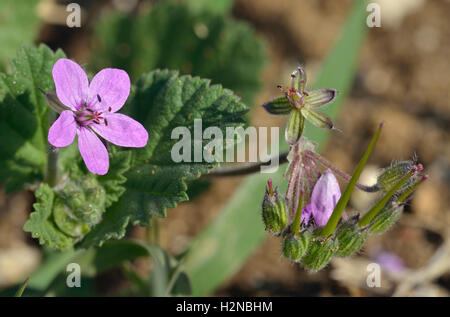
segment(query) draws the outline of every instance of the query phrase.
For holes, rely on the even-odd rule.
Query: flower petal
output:
[[[109,162],[108,153],[104,145],[98,137],[89,128],[83,127],[79,127],[77,132],[78,136],[78,144],[80,153],[89,171],[95,174],[103,175],[106,174],[109,168]]]
[[[130,147],[143,147],[147,144],[148,134],[144,127],[140,123],[125,115],[118,113],[106,114],[107,125],[102,122],[101,124],[91,126],[100,136],[112,143],[119,146]]]
[[[130,91],[130,79],[127,73],[123,70],[110,68],[106,68],[97,73],[92,80],[89,89],[89,98],[88,104],[92,109],[105,110],[111,107],[111,111],[115,112],[123,106],[129,95]]]
[[[311,216],[312,210],[311,204],[309,204],[302,210],[301,219],[301,223],[305,224],[307,225],[309,221]]]
[[[341,195],[339,185],[335,177],[331,171],[327,170],[319,179],[315,185],[311,197],[311,204],[312,214],[314,218],[316,224],[321,227],[325,226],[329,219]]]
[[[329,103],[334,100],[338,92],[334,89],[324,88],[320,89],[314,90],[308,92],[308,95],[304,97],[304,102],[308,104],[311,107],[319,107]]]
[[[76,111],[87,99],[88,95],[89,82],[86,74],[82,68],[76,63],[68,59],[62,58],[55,63],[53,67],[52,72],[58,98],[64,105]]]
[[[73,112],[69,110],[64,110],[60,115],[57,120],[53,123],[49,130],[48,136],[48,140],[50,144],[56,147],[66,147],[72,143],[76,134],[76,130],[77,126],[75,120]]]

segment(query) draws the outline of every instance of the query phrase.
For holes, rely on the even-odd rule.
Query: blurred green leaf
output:
[[[194,296],[203,296],[212,292],[235,273],[262,242],[265,236],[264,226],[260,218],[260,207],[267,179],[272,178],[274,184],[281,184],[283,171],[281,167],[275,174],[260,174],[249,177],[237,188],[234,195],[218,218],[202,232],[194,238],[186,258],[187,273],[191,279]],[[339,108],[349,91],[354,77],[357,56],[367,30],[365,23],[366,16],[365,1],[357,1],[343,29],[340,40],[329,54],[319,78],[313,86],[318,88],[327,87],[333,87],[340,92],[335,102],[327,107],[327,113],[332,117],[336,116]],[[323,146],[328,137],[329,132],[315,128],[309,125],[306,135]],[[281,139],[280,144],[285,144]]]
[[[25,183],[30,183],[43,178],[45,168],[47,160],[47,135],[49,127],[48,116],[48,108],[45,97],[38,89],[49,90],[55,90],[51,72],[55,60],[65,56],[62,51],[52,52],[46,45],[42,45],[37,48],[30,46],[24,46],[19,49],[16,56],[10,64],[10,73],[0,73],[0,110],[2,114],[0,118],[0,166],[0,182],[6,183],[6,191],[21,190]]]
[[[24,231],[32,233],[32,237],[39,239],[40,244],[45,244],[52,248],[62,250],[71,248],[74,242],[74,238],[67,235],[59,229],[53,221],[52,214],[55,197],[54,191],[46,184],[43,182],[35,193],[37,201],[33,206],[35,211],[31,214],[29,219],[24,226]]]
[[[27,285],[29,281],[29,277],[27,277],[18,290],[15,295],[15,297],[22,297],[24,291],[27,286]]]
[[[52,282],[61,272],[65,270],[66,265],[72,261],[75,257],[84,252],[85,251],[78,251],[70,250],[63,252],[59,252],[51,250],[47,252],[45,258],[42,263],[36,271],[31,274],[30,280],[28,284],[28,288],[34,289],[43,292],[49,287]]]
[[[185,0],[186,4],[191,11],[195,13],[208,12],[218,15],[223,15],[228,14],[231,10],[235,0],[213,0],[215,1],[207,0]]]
[[[32,44],[38,29],[39,20],[36,13],[36,6],[39,0],[29,0],[25,1],[9,0],[2,0],[0,3],[0,43],[2,43],[2,47],[0,51],[0,71],[5,71],[7,63],[15,54],[22,44]]]
[[[150,256],[152,262],[152,268],[151,273],[147,282],[147,292],[139,295],[154,296],[185,295],[190,294],[190,282],[184,270],[183,261],[176,259],[170,255],[160,247],[156,245],[148,245],[138,241],[124,240],[120,241],[109,241],[100,247],[95,249],[90,249],[80,260],[82,267],[82,272],[88,272],[88,276],[92,276],[118,266],[127,261],[131,261],[140,257]],[[142,284],[138,287],[142,290]],[[139,284],[143,283],[140,279]]]
[[[247,104],[251,104],[252,98],[258,90],[260,85],[260,74],[265,58],[265,51],[263,42],[246,23],[227,18],[224,14],[231,1],[187,1],[187,3],[173,3],[173,1],[162,1],[155,5],[149,13],[144,13],[136,16],[119,13],[113,13],[101,19],[95,28],[92,57],[93,63],[97,69],[112,66],[127,70],[132,78],[136,79],[141,75],[143,70],[150,70],[159,68],[178,69],[182,73],[212,79],[213,83],[219,83],[240,95]],[[201,9],[207,4],[210,9]]]

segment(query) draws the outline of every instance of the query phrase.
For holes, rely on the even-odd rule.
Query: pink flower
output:
[[[341,195],[339,184],[331,171],[327,169],[321,176],[316,183],[312,192],[310,204],[306,206],[302,212],[302,222],[307,223],[312,215],[317,226],[322,227],[326,225]]]
[[[49,131],[48,140],[54,147],[66,147],[72,143],[76,135],[78,135],[78,148],[87,167],[92,173],[102,175],[106,174],[109,168],[108,152],[102,141],[98,138],[97,134],[115,145],[127,147],[143,147],[147,144],[148,134],[144,127],[138,122],[125,115],[116,112],[123,106],[128,97],[130,90],[130,80],[128,75],[124,70],[109,68],[104,69],[95,75],[90,84],[87,76],[83,69],[76,63],[68,59],[58,59],[54,66],[52,72],[58,98],[68,109],[61,112],[59,118],[54,122]]]

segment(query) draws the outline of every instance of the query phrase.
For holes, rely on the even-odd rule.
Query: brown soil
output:
[[[387,123],[371,161],[381,167],[389,165],[391,161],[407,159],[416,153],[431,178],[419,188],[398,225],[386,234],[369,238],[362,253],[349,261],[368,260],[375,250],[381,248],[399,255],[410,269],[419,270],[426,266],[434,252],[450,238],[448,229],[450,222],[450,144],[449,140],[450,112],[448,88],[450,84],[450,65],[448,61],[450,54],[450,22],[448,18],[450,1],[417,1],[417,7],[406,13],[394,23],[371,29],[363,49],[354,86],[336,123],[343,133],[333,133],[330,141],[323,154],[344,170],[351,172],[367,144],[374,126],[383,119]],[[285,84],[287,76],[298,63],[305,64],[312,81],[328,51],[337,38],[337,32],[348,14],[352,1],[237,0],[232,13],[236,18],[248,20],[269,43],[269,63],[264,73],[264,86],[250,115],[255,125],[281,124],[281,120],[269,115],[258,105],[278,94],[277,84]],[[340,264],[336,261],[319,273],[311,274],[281,258],[279,240],[269,236],[243,266],[215,295],[273,295],[277,296],[292,295],[322,296],[327,295],[391,295],[392,288],[378,292],[335,277]],[[191,239],[218,215],[242,178],[228,178],[215,181],[207,192],[193,201],[180,204],[175,210],[169,210],[167,219],[159,220],[160,240],[163,247],[175,254],[185,249]],[[0,243],[1,255],[15,248],[28,248],[35,259],[24,266],[15,278],[17,282],[38,263],[39,257],[22,228],[33,199],[27,192],[5,196],[0,190]],[[437,276],[429,279],[424,295],[448,295],[450,290],[450,277],[447,269]],[[136,228],[134,236],[144,236],[143,228]],[[383,7],[386,12],[403,9]],[[383,6],[388,6],[387,1],[383,1]]]

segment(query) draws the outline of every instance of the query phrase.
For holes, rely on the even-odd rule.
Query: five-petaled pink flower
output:
[[[130,80],[128,75],[124,70],[109,68],[104,69],[95,75],[90,84],[87,76],[83,69],[76,63],[68,59],[58,59],[54,66],[52,72],[58,99],[69,109],[62,111],[58,119],[54,122],[49,131],[48,140],[54,147],[66,147],[72,143],[76,135],[78,135],[78,146],[82,157],[88,169],[93,173],[102,175],[106,174],[109,168],[109,161],[107,149],[97,135],[118,146],[131,147],[143,147],[147,144],[148,134],[144,127],[138,122],[127,116],[116,112],[123,106],[128,97],[130,90]]]

